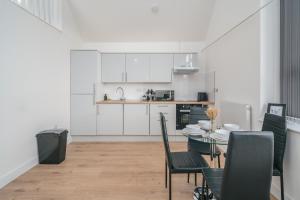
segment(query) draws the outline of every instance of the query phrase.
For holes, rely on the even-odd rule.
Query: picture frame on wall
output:
[[[278,104],[274,103],[270,103],[268,104],[267,113],[272,114],[279,116],[284,116],[285,118],[286,114],[286,104]]]

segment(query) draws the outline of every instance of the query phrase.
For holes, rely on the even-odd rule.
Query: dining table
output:
[[[200,131],[196,132],[189,128],[187,128],[183,129],[181,133],[186,137],[203,143],[207,143],[210,144],[210,157],[214,168],[216,165],[216,161],[215,157],[217,148],[218,145],[225,153],[227,150],[228,143],[229,141],[229,137],[230,131],[227,131],[227,134],[225,134],[223,129],[218,129],[214,131],[203,129],[198,125],[194,125],[199,127]],[[205,189],[201,186],[197,186],[194,191],[194,199],[200,199],[202,194],[203,193]],[[209,194],[209,199],[212,199],[212,194]],[[223,132],[223,134],[220,133]],[[223,131],[219,131],[222,130],[223,130]]]
[[[213,165],[215,166],[215,156],[213,155],[216,155],[217,146],[223,150],[225,153],[227,150],[228,143],[229,141],[229,136],[230,132],[229,130],[227,134],[222,134],[220,130],[221,130],[225,131],[222,129],[218,129],[214,131],[209,130],[201,129],[202,131],[198,133],[199,132],[196,133],[192,130],[188,128],[186,128],[181,131],[182,135],[193,140],[201,142],[210,144],[210,153],[211,161],[213,161]]]

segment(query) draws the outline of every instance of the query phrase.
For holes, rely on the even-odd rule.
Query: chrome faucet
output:
[[[120,89],[122,93],[121,94],[120,100],[125,100],[124,91],[125,90],[121,87],[118,87],[116,90],[116,92],[117,94]]]

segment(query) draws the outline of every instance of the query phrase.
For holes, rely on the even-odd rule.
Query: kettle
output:
[[[208,101],[208,94],[205,92],[198,92],[197,99],[198,102],[203,101]]]

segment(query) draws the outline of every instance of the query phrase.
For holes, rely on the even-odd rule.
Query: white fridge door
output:
[[[71,93],[74,94],[93,94],[95,90],[95,84],[97,81],[97,71],[99,55],[98,51],[92,51],[75,50],[71,51]]]
[[[94,100],[93,95],[71,95],[71,135],[96,135],[96,105],[94,104]]]

